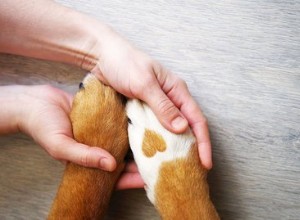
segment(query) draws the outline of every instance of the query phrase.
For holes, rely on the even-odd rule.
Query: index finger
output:
[[[202,164],[205,168],[210,169],[212,168],[212,161],[211,144],[209,134],[208,124],[206,119],[203,114],[200,108],[196,102],[192,97],[189,91],[185,82],[179,79],[178,79],[175,86],[169,91],[168,96],[175,104],[180,110],[183,115],[187,120],[192,129],[197,140],[199,156]]]
[[[197,110],[185,110],[188,112],[195,112],[195,114],[191,113],[187,113],[186,118],[187,116],[187,118],[196,137],[198,144],[198,150],[201,161],[204,167],[208,168],[206,169],[211,169],[212,167],[212,161],[211,144],[209,135],[209,131],[207,121],[200,110],[200,108],[197,112]]]

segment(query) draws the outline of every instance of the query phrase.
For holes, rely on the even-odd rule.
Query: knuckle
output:
[[[167,95],[173,97],[179,96],[186,95],[188,90],[186,82],[180,78],[174,75],[171,82],[168,90],[167,91]]]
[[[187,83],[185,82],[187,81],[185,81],[181,79],[180,78],[180,82],[179,82],[181,86],[185,89],[189,88],[188,87]]]
[[[87,167],[89,164],[89,151],[85,151],[85,153],[81,156],[80,163],[82,166]]]
[[[169,117],[167,118],[172,117],[177,113],[177,109],[176,108],[173,104],[169,99],[163,99],[163,100],[159,102],[158,107],[162,115],[162,116]]]
[[[153,70],[155,74],[159,74],[165,71],[164,67],[158,62],[153,62],[152,65],[152,70]]]
[[[152,73],[156,65],[156,63],[150,58],[146,58],[144,62],[145,62],[145,67],[148,71],[152,71]]]
[[[182,79],[178,77],[175,78],[175,83],[174,83],[176,87],[180,88],[187,89],[187,87],[188,87],[186,82]]]
[[[202,120],[195,121],[197,122],[192,123],[192,127],[198,126],[201,127],[208,127],[208,122],[207,118],[203,116],[201,119]]]

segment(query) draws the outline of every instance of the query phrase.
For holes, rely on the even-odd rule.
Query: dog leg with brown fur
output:
[[[209,192],[209,188],[206,179],[207,172],[203,167],[200,162],[195,138],[190,129],[183,134],[174,134],[165,129],[159,122],[154,114],[147,105],[137,100],[130,100],[127,104],[127,113],[129,120],[129,125],[128,129],[130,146],[133,152],[135,161],[137,163],[139,171],[145,183],[145,188],[149,199],[154,205],[158,211],[163,220],[215,220],[219,219],[216,209],[210,199]]]
[[[94,75],[88,74],[84,80],[80,90],[75,97],[70,117],[72,122],[74,138],[79,142],[91,146],[97,146],[103,148],[112,154],[115,158],[117,162],[117,169],[113,172],[108,172],[93,168],[88,168],[71,163],[67,164],[62,181],[48,217],[48,219],[72,219],[76,220],[85,219],[101,219],[104,215],[116,182],[122,171],[124,166],[124,158],[128,150],[127,121],[124,104],[120,95],[116,93],[113,89],[100,83]]]

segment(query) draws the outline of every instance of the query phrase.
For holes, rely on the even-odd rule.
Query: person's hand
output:
[[[106,151],[100,148],[88,146],[77,142],[73,139],[71,124],[69,117],[73,97],[61,90],[50,86],[7,86],[5,92],[7,96],[16,97],[12,99],[8,99],[14,101],[18,109],[16,112],[18,124],[18,129],[23,132],[29,135],[55,159],[63,161],[70,161],[74,163],[88,167],[94,167],[110,171],[114,170],[115,164],[115,159]],[[133,188],[139,188],[143,186],[143,182],[136,168],[135,162],[127,165],[116,187],[120,189]],[[106,163],[100,163],[102,159],[106,159]],[[107,166],[102,166],[101,164],[105,164]]]
[[[17,0],[13,1],[5,1],[0,8],[0,29],[4,34],[0,35],[0,52],[20,55],[74,64],[94,73],[103,82],[110,85],[119,92],[129,97],[143,100],[150,106],[164,126],[172,132],[182,132],[190,125],[197,139],[200,157],[203,165],[208,169],[212,166],[210,141],[207,122],[199,107],[191,96],[184,81],[180,79],[148,56],[135,48],[105,25],[93,18],[62,6],[54,1],[26,1]],[[61,20],[62,13],[65,19]],[[35,7],[31,7],[34,2]],[[44,13],[49,11],[52,13]]]
[[[99,60],[95,67],[91,71],[104,83],[111,86],[119,92],[128,97],[141,99],[149,105],[155,113],[162,124],[169,130],[176,133],[182,132],[190,125],[197,139],[199,154],[202,164],[209,170],[212,166],[211,145],[209,135],[207,121],[200,109],[188,90],[186,83],[166,69],[160,64],[152,59],[144,53],[137,49],[117,34],[110,30],[102,39],[101,45],[99,51]]]

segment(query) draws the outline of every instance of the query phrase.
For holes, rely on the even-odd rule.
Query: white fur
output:
[[[128,129],[130,146],[132,151],[140,173],[146,185],[145,189],[148,197],[150,201],[154,204],[155,202],[155,188],[159,173],[160,166],[164,162],[171,161],[178,158],[186,157],[191,147],[195,141],[195,139],[190,129],[183,134],[174,134],[165,129],[160,123],[150,108],[146,104],[141,102],[137,100],[130,100],[127,104],[126,109],[128,118],[131,120],[131,124],[129,123]],[[166,151],[162,152],[158,152],[152,157],[146,157],[142,150],[142,146],[144,135],[145,129],[153,130],[162,136],[166,143],[167,147]]]
[[[82,82],[84,86],[85,85],[88,84],[89,81],[93,81],[96,77],[94,74],[90,73],[86,74],[86,75],[83,80]]]

